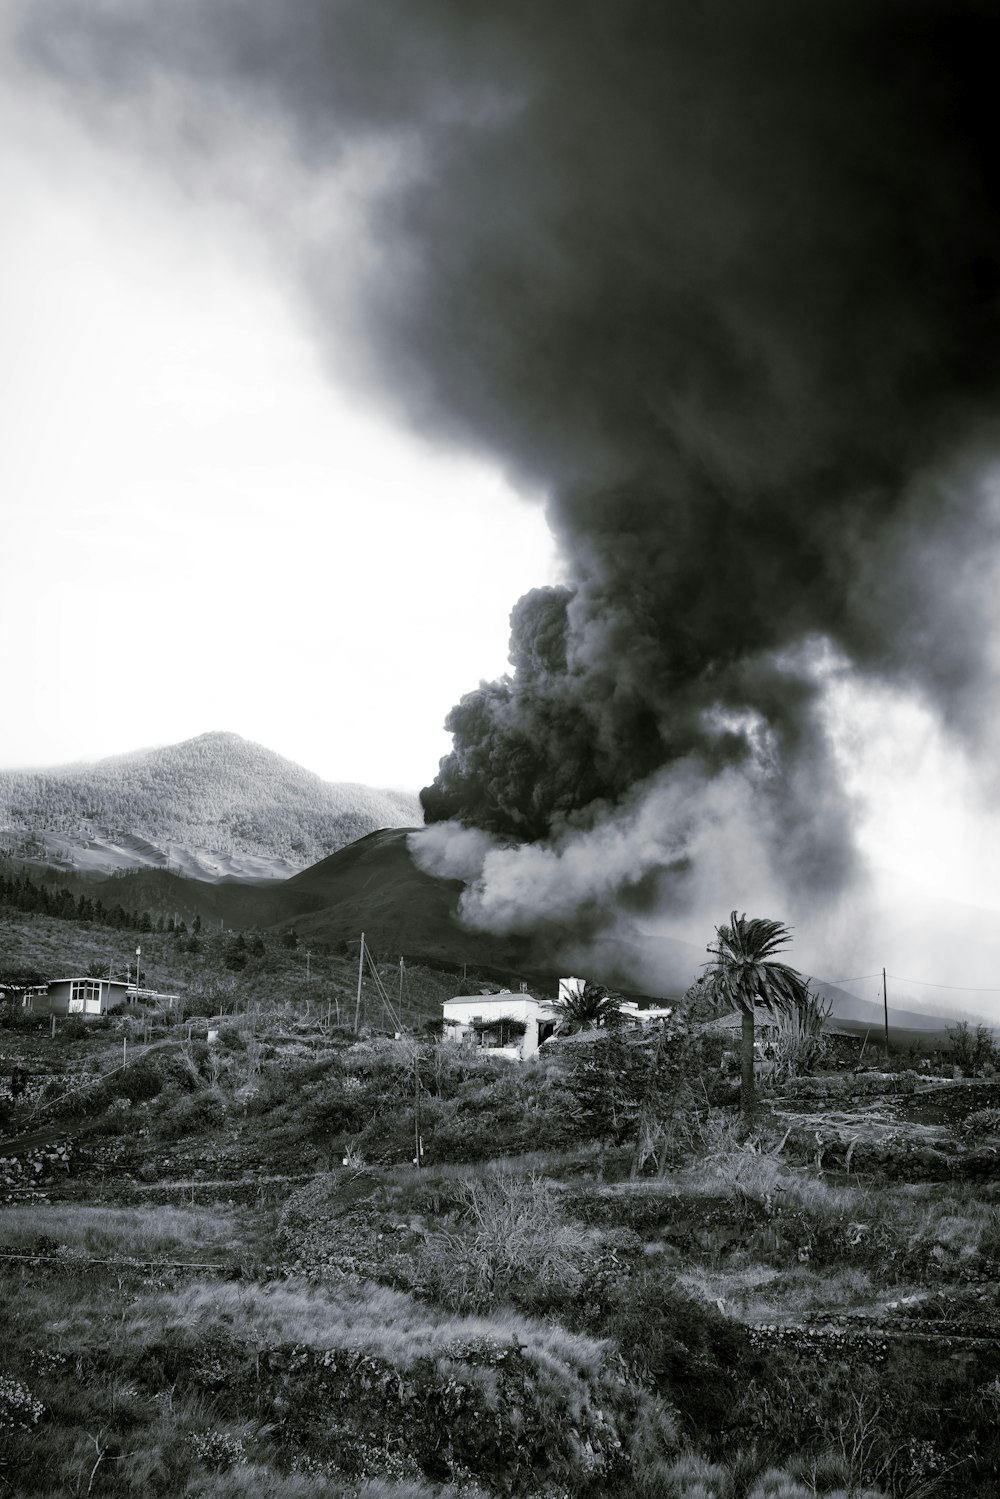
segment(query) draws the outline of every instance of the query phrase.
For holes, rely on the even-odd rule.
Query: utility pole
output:
[[[415,1050],[414,1055],[414,1095],[415,1105],[414,1109],[415,1129],[415,1165],[418,1170],[421,1166],[421,1143],[420,1096],[421,1086],[419,1074],[419,1052]]]
[[[889,1052],[889,1029],[887,999],[886,978],[886,971],[883,967],[883,993],[884,1011],[886,1058],[888,1062]]]
[[[306,959],[306,978],[307,984],[310,980],[310,959],[311,955],[309,950],[307,950],[305,955]]]
[[[365,954],[365,935],[362,931],[360,943],[358,978],[354,1029],[356,1033],[359,1031],[364,958]]]
[[[399,1008],[400,1020],[402,1020],[402,1012],[405,968],[402,954],[399,960]]]

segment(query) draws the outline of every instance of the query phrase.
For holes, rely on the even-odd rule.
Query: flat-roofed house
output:
[[[465,996],[457,996],[442,1003],[445,1036],[487,1050],[494,1055],[512,1060],[524,1060],[536,1055],[542,1042],[554,1033],[562,1018],[561,1012],[553,1002],[523,992]]]
[[[45,994],[33,997],[31,1008],[33,1012],[61,1016],[67,1015],[98,1016],[106,1014],[109,1010],[125,1004],[131,997],[130,985],[124,981],[87,976],[62,978],[49,980]]]
[[[161,1005],[168,1010],[178,1006],[179,996],[136,987],[130,982],[102,977],[82,976],[51,979],[44,985],[25,990],[22,1003],[25,1010],[33,1014],[62,1016],[99,1017],[128,1004],[141,1000]]]

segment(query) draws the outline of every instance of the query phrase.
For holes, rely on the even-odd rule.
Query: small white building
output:
[[[619,1007],[621,1015],[634,1024],[644,1028],[667,1020],[674,1012],[674,1006],[650,1006],[642,1009],[635,1001],[623,1001]]]
[[[514,994],[508,992],[487,995],[457,996],[442,1003],[445,1036],[472,1045],[509,1060],[523,1060],[536,1055],[541,1044],[554,1033],[563,1016],[553,1001],[537,998],[525,992]]]
[[[644,1027],[667,1020],[673,1013],[673,1006],[650,1006],[642,1009],[636,1001],[624,1000],[618,1005],[619,1013],[628,1025]],[[582,996],[587,983],[586,979],[575,977],[567,977],[559,980],[558,992],[560,1002],[565,1002]]]

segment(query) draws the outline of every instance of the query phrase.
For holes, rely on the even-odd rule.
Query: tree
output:
[[[620,995],[612,994],[602,985],[584,982],[575,991],[568,988],[554,1004],[563,1016],[560,1029],[566,1028],[570,1033],[620,1024],[622,999]]]
[[[246,968],[248,960],[247,947],[243,933],[228,937],[224,951],[224,963],[227,968],[233,971],[240,971]]]
[[[732,1010],[739,1010],[742,1017],[741,1042],[741,1105],[746,1118],[752,1117],[754,1106],[754,1049],[755,1005],[773,1013],[793,1015],[805,1004],[808,993],[808,982],[798,971],[775,959],[774,955],[791,941],[790,931],[780,922],[757,918],[749,919],[732,911],[729,924],[716,927],[716,941],[707,948],[714,961],[706,965],[715,995]]]

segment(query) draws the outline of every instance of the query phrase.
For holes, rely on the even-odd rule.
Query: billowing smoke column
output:
[[[149,109],[144,134],[183,168],[187,141],[217,158],[279,238],[318,327],[342,361],[348,306],[356,317],[353,370],[425,431],[494,453],[517,482],[545,494],[570,586],[531,593],[514,608],[510,678],[475,689],[450,714],[455,748],[423,796],[428,821],[452,820],[546,848],[519,869],[596,838],[607,887],[582,879],[576,910],[621,898],[647,904],[684,885],[708,823],[723,829],[738,800],[765,862],[801,891],[832,888],[852,873],[851,819],[819,711],[824,673],[834,666],[917,690],[962,731],[974,731],[984,694],[984,596],[996,522],[985,474],[995,446],[1000,374],[1000,164],[993,113],[1000,21],[996,6],[955,0],[571,0],[317,0],[150,4],[30,7],[23,47],[68,87]],[[341,180],[350,161],[368,162],[367,251],[352,271],[332,260],[315,228],[324,185]],[[301,215],[277,182],[237,168],[250,139],[281,141],[310,197]],[[481,920],[505,920],[491,907],[483,865],[472,903]],[[624,828],[641,842],[614,862],[607,848]],[[535,911],[566,871],[531,889]]]

